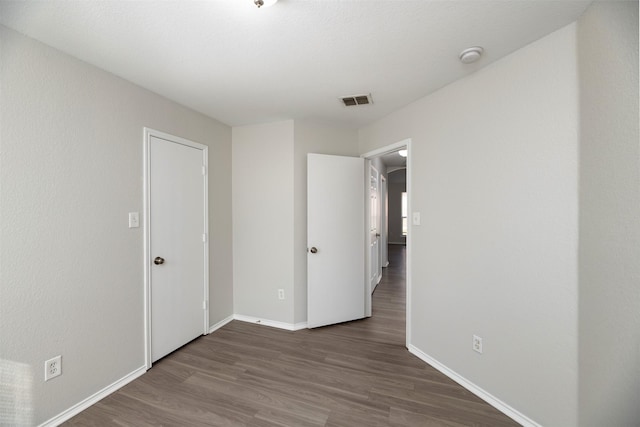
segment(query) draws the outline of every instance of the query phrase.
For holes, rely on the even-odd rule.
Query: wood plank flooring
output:
[[[405,294],[404,283],[405,247],[390,244],[390,266],[384,269],[384,275],[373,296],[373,317],[366,319],[317,329],[292,332],[236,321],[232,322],[210,335],[201,337],[159,361],[144,375],[65,423],[69,426],[216,426],[291,427],[318,426],[347,427],[405,426],[448,427],[473,426],[518,426],[513,421],[408,352],[405,347]]]

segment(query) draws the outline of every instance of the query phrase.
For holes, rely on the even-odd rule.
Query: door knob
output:
[[[381,235],[378,233],[376,233],[376,237],[380,237]]]
[[[310,252],[314,254],[318,252],[317,248],[315,247],[311,247],[310,250]]]
[[[154,264],[159,265],[164,264],[165,261],[164,258],[160,257],[156,257],[154,260]]]

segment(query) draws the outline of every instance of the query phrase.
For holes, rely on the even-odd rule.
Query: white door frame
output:
[[[203,335],[208,334],[209,326],[209,265],[208,184],[208,146],[166,133],[145,127],[143,143],[144,174],[143,178],[144,202],[143,224],[144,234],[144,324],[145,354],[146,370],[150,369],[152,365],[151,342],[151,264],[150,207],[150,161],[149,150],[151,137],[154,137],[201,150],[203,154],[204,204],[204,232],[205,236],[204,249],[204,274],[203,293],[204,297],[203,322]]]
[[[411,164],[411,139],[409,138],[363,154],[359,157],[365,158],[367,171],[372,159],[391,152],[406,148],[407,152],[406,172],[407,211],[411,219],[412,205]],[[406,345],[408,348],[411,343],[411,299],[411,283],[412,225],[411,221],[408,221],[408,227],[406,239]],[[368,279],[365,288],[365,315],[371,317],[371,283]],[[368,233],[370,229],[370,212],[369,203],[365,203],[365,229]],[[371,265],[371,256],[368,244],[365,243],[366,264],[365,267],[366,271],[370,271]],[[369,178],[367,172],[366,176],[367,182]]]

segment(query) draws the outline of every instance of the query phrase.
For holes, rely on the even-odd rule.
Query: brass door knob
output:
[[[165,261],[164,258],[160,257],[156,257],[154,260],[154,264],[159,265],[164,264]]]

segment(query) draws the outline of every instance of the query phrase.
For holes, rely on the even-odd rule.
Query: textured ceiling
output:
[[[0,23],[232,126],[295,118],[309,118],[358,127],[380,118],[577,19],[591,1],[483,0],[413,1],[395,0],[281,0],[270,8],[257,9],[251,0],[167,1],[13,1],[1,0],[0,5]],[[372,92],[374,105],[345,108],[338,100],[339,96]],[[478,63],[467,65],[459,63],[458,54],[462,49],[475,45],[485,47],[485,54]]]

